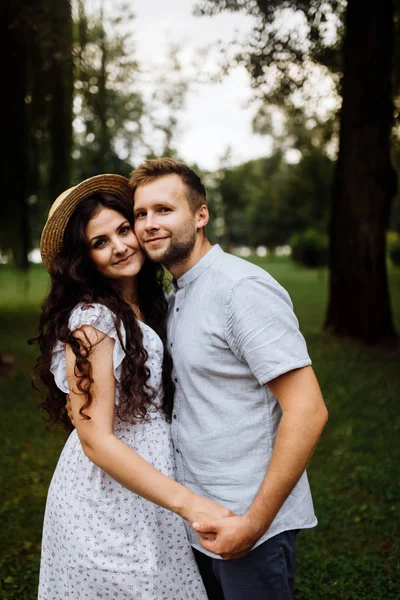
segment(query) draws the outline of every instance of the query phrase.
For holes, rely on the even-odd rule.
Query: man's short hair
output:
[[[191,211],[194,212],[201,206],[207,202],[206,191],[204,186],[200,178],[193,170],[183,163],[174,160],[170,158],[147,159],[137,168],[132,173],[130,177],[129,184],[134,193],[138,187],[145,185],[167,175],[175,174],[180,177],[186,188],[186,196]]]

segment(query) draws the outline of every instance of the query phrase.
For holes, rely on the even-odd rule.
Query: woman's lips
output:
[[[132,254],[127,257],[118,261],[115,263],[113,263],[117,265],[120,264],[124,264],[130,260],[134,255],[135,254]]]

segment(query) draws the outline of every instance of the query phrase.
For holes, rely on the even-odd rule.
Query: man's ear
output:
[[[208,208],[206,204],[203,204],[196,212],[196,225],[197,229],[201,229],[204,228],[207,224],[209,220],[209,213]]]

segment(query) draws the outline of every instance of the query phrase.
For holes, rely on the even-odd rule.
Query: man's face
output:
[[[160,178],[143,186],[139,186],[135,192],[134,199],[135,233],[143,249],[150,259],[156,262],[161,262],[168,267],[184,261],[189,257],[195,246],[197,230],[204,225],[199,218],[199,210],[194,213],[190,209],[186,195],[185,185],[177,174],[171,174]]]

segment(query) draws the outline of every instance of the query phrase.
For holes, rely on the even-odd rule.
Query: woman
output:
[[[198,496],[173,480],[173,461],[169,431],[173,393],[170,359],[164,349],[166,309],[161,268],[146,260],[133,232],[132,195],[126,178],[116,175],[101,175],[89,179],[63,193],[53,204],[41,238],[41,258],[51,277],[51,290],[43,305],[37,339],[41,353],[35,368],[36,374],[47,387],[43,408],[48,412],[52,423],[70,424],[65,409],[65,396],[69,394],[75,427],[64,447],[49,489],[44,522],[39,591],[39,600],[89,598],[202,599],[207,597],[185,533],[182,517],[190,522],[227,516],[230,512],[214,502]]]

